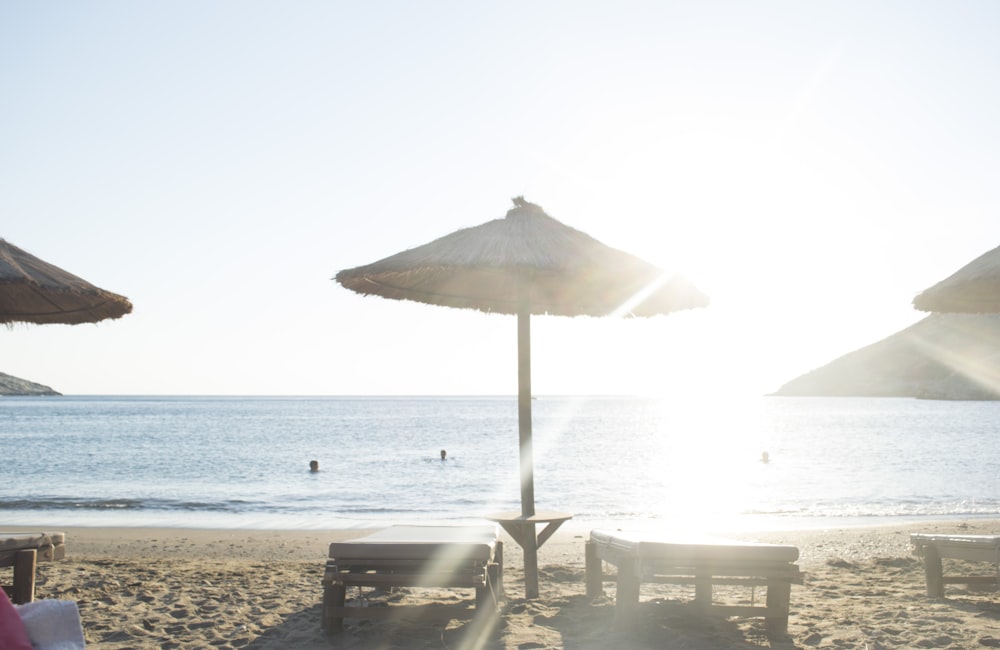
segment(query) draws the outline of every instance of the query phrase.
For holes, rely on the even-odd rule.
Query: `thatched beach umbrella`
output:
[[[917,309],[930,312],[955,313],[1000,313],[1000,247],[985,253],[940,282],[918,294],[913,300],[913,304]]]
[[[458,231],[421,246],[410,249],[370,264],[338,272],[335,278],[341,285],[359,293],[444,306],[518,315],[518,392],[521,510],[524,519],[535,515],[533,472],[530,363],[530,315],[604,316],[616,313],[634,316],[649,316],[708,305],[708,298],[681,276],[667,277],[662,270],[636,257],[609,247],[547,215],[540,207],[516,197],[515,206],[504,218]],[[525,547],[526,566],[534,562],[534,548]]]
[[[11,324],[18,322],[41,324],[75,324],[99,321],[110,318],[118,318],[132,311],[132,304],[124,297],[101,289],[80,278],[34,256],[0,238],[0,323]]]

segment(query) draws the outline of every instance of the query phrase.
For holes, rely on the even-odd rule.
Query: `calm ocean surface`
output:
[[[0,397],[0,440],[7,451],[0,483],[0,524],[41,526],[143,526],[245,528],[360,528],[399,523],[460,523],[519,507],[516,400],[512,397],[257,398],[233,397]],[[537,508],[573,512],[575,524],[643,521],[712,529],[835,526],[899,519],[1000,516],[1000,402],[956,402],[897,399],[761,397],[742,403],[684,403],[620,397],[542,397],[533,401]],[[319,460],[321,472],[307,471],[311,459]],[[439,450],[446,449],[450,459],[441,462]]]

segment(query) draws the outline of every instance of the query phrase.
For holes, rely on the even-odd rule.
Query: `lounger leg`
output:
[[[464,631],[471,647],[479,648],[485,646],[485,640],[492,637],[500,621],[502,608],[500,597],[497,590],[503,588],[498,583],[498,565],[490,562],[487,566],[487,586],[476,588],[476,602],[475,611],[471,621]]]
[[[481,587],[476,587],[475,605],[477,612],[491,608],[496,609],[498,601],[495,596],[494,582],[496,574],[496,566],[492,563],[486,566],[487,584]]]
[[[928,596],[933,597],[944,597],[943,568],[941,556],[937,549],[932,546],[926,546],[923,550],[927,592]]]
[[[505,587],[503,579],[504,571],[503,542],[501,541],[497,541],[494,557],[497,565],[497,572],[496,591],[498,600],[502,601],[505,600]]]
[[[486,564],[486,586],[476,587],[476,606],[477,614],[488,611],[495,614],[500,611],[503,598],[502,571],[502,554],[498,558],[495,553],[494,560]]]
[[[12,603],[21,604],[32,602],[34,596],[36,561],[37,553],[35,549],[19,550],[16,555],[13,570]]]
[[[787,634],[790,602],[791,583],[784,581],[772,581],[767,583],[765,628],[769,634],[782,635]]]
[[[340,608],[344,607],[346,599],[346,586],[340,585],[326,584],[324,588],[322,624],[323,629],[327,635],[332,635],[343,631],[343,619],[342,615],[335,615],[330,613],[332,608]]]
[[[596,545],[593,542],[589,541],[585,543],[585,567],[586,595],[590,598],[594,598],[603,594],[603,561],[598,557]]]
[[[637,568],[633,562],[625,561],[618,566],[618,572],[616,592],[615,625],[621,629],[631,628],[635,625],[638,615],[640,580]]]

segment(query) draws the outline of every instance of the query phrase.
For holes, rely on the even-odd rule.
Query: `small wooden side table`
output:
[[[532,515],[525,515],[518,511],[509,511],[488,515],[487,519],[499,523],[503,528],[523,550],[524,558],[525,588],[525,598],[532,599],[539,597],[537,551],[564,522],[572,518],[572,514],[554,511],[539,511]],[[545,524],[544,528],[536,534],[537,524]]]

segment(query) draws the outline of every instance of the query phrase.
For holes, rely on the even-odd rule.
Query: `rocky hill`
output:
[[[11,396],[46,395],[61,395],[49,387],[2,373],[0,373],[0,396],[6,395]]]
[[[773,394],[788,396],[872,396],[915,397],[934,399],[1000,399],[1000,315],[958,314],[933,314],[911,326],[878,342],[847,354],[786,383]]]

